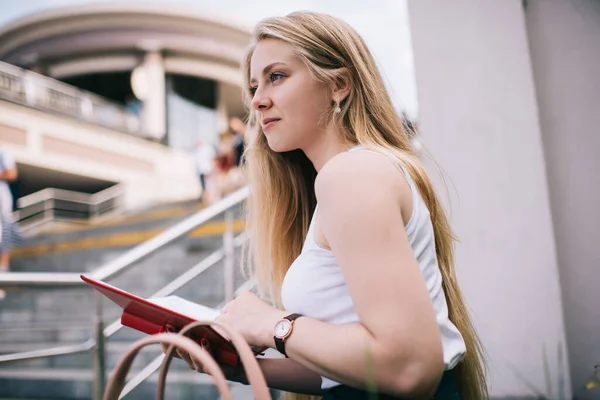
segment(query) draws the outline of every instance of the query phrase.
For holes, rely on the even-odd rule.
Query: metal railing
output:
[[[98,125],[130,133],[140,134],[140,118],[122,106],[114,103],[102,97],[56,80],[15,66],[4,62],[0,62],[0,98],[16,103],[38,109],[58,113]]]
[[[54,221],[67,220],[67,221],[86,220],[99,216],[108,216],[119,212],[123,204],[124,189],[121,184],[117,184],[94,194],[90,194],[54,188],[47,188],[23,197],[18,200],[18,210],[13,213],[13,220],[19,224],[22,230],[29,230]]]
[[[171,294],[222,260],[224,261],[224,281],[225,302],[230,301],[235,296],[234,283],[234,251],[244,243],[247,238],[245,231],[234,238],[234,217],[232,208],[240,204],[248,198],[249,188],[245,187],[229,195],[219,202],[204,209],[123,254],[110,262],[90,273],[24,273],[14,272],[0,273],[0,287],[7,288],[24,287],[36,289],[46,288],[79,287],[88,286],[80,278],[80,274],[86,274],[96,279],[106,281],[128,270],[138,262],[185,235],[194,229],[225,212],[225,232],[223,236],[223,247],[217,250],[156,292],[150,297],[163,297]],[[122,328],[119,318],[104,328],[102,316],[101,295],[97,294],[96,314],[94,324],[95,337],[79,344],[69,345],[31,351],[0,355],[0,363],[35,359],[93,351],[95,376],[94,399],[101,399],[106,380],[105,375],[104,349],[105,341]],[[155,371],[158,366],[155,360],[129,381],[122,395],[127,394]],[[248,281],[243,288],[253,284]]]

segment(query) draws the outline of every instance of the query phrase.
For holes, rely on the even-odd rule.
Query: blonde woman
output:
[[[390,398],[485,399],[487,395],[480,346],[456,280],[453,263],[453,238],[446,216],[421,163],[413,151],[403,124],[395,111],[372,56],[361,37],[347,24],[331,16],[299,11],[285,17],[263,20],[255,29],[255,41],[244,61],[244,76],[248,93],[250,141],[245,153],[251,195],[248,208],[251,264],[261,297],[246,292],[225,307],[219,319],[240,331],[250,344],[278,349],[285,357],[259,360],[269,386],[289,392],[318,395],[328,399]],[[232,371],[228,378],[243,381],[243,377]],[[191,367],[202,370],[184,355]]]

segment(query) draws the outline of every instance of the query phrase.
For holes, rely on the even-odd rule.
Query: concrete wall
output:
[[[600,237],[600,159],[599,155],[600,147],[600,2],[596,0],[574,0],[568,1],[528,0],[526,15],[541,121],[559,262],[573,387],[578,389],[589,378],[595,365],[600,363],[600,247],[598,241]],[[580,390],[578,399],[600,398],[600,392],[586,393]]]
[[[537,397],[543,395],[551,399],[564,399],[570,395],[559,277],[541,132],[523,9],[521,0],[410,0],[409,7],[418,94],[421,141],[444,171],[446,187],[433,164],[428,163],[439,192],[447,200],[453,226],[460,239],[456,253],[457,272],[487,353],[492,397]]]
[[[196,175],[194,163],[191,157],[158,144],[100,127],[84,123],[65,117],[57,116],[0,100],[0,144],[13,154],[17,162],[37,167],[113,182],[122,183],[125,189],[125,208],[133,209],[161,202],[167,202],[197,198],[200,192],[199,180]]]

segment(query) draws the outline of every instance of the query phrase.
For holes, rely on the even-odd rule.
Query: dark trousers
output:
[[[328,390],[324,391],[323,396],[323,400],[399,400],[398,398],[387,395],[354,388],[344,385],[340,385]],[[439,400],[462,400],[460,393],[459,394],[455,373],[453,369],[448,371],[445,371],[439,386],[432,399]]]
[[[204,192],[206,188],[206,175],[202,173],[199,174],[199,175],[202,191]]]

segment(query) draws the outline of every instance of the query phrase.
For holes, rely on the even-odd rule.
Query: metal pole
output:
[[[96,314],[94,319],[95,339],[96,344],[93,351],[94,359],[94,370],[95,374],[94,385],[94,400],[102,400],[106,382],[105,371],[105,339],[103,331],[104,331],[102,304],[102,297],[100,293],[96,293]]]
[[[234,218],[232,209],[225,212],[225,230],[223,238],[224,250],[225,257],[224,260],[224,277],[225,301],[230,302],[234,296]]]

